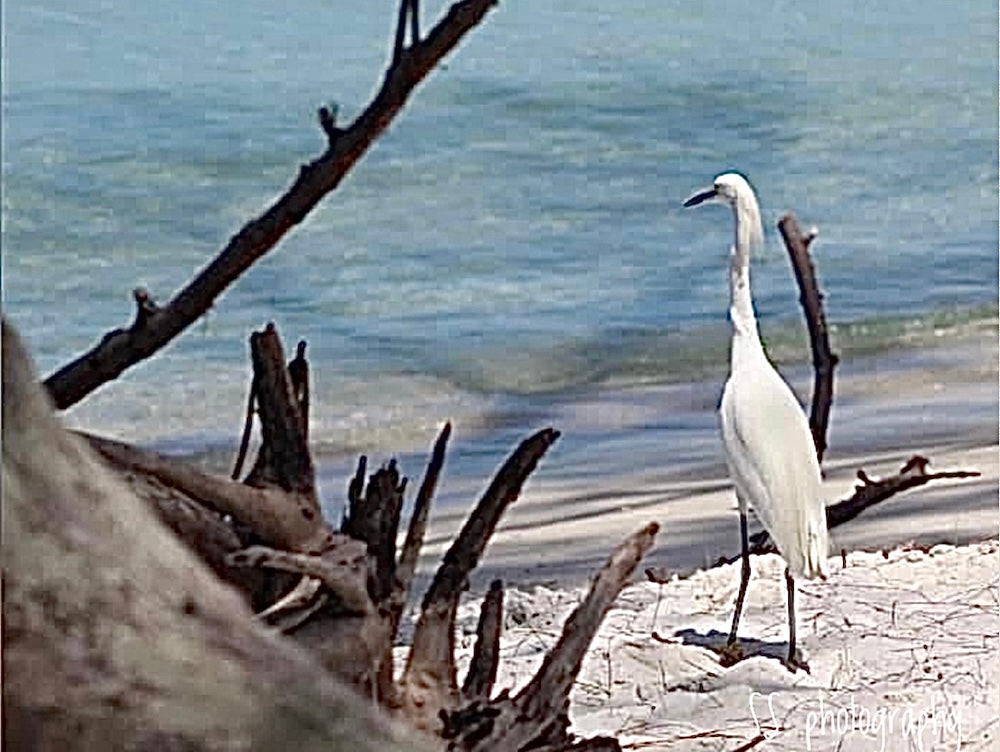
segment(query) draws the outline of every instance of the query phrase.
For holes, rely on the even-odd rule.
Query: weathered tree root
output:
[[[253,546],[230,554],[227,558],[229,566],[261,567],[299,574],[317,580],[334,594],[343,608],[351,613],[364,614],[371,612],[372,604],[366,584],[366,554],[364,545],[359,541],[343,536],[338,536],[328,549],[319,554],[304,554],[277,550],[262,546]]]
[[[315,499],[273,487],[255,488],[203,471],[190,463],[124,443],[80,432],[89,445],[110,464],[120,471],[152,477],[164,485],[180,492],[218,514],[231,517],[250,527],[259,537],[270,545],[289,550],[324,550],[332,533],[319,514]]]
[[[503,591],[500,581],[493,582],[483,602],[474,656],[460,690],[456,676],[454,632],[458,601],[505,509],[518,498],[522,485],[560,434],[547,428],[524,441],[503,464],[447,552],[426,593],[401,681],[393,682],[392,645],[408,595],[427,522],[430,502],[441,472],[451,428],[447,423],[436,441],[399,556],[395,544],[406,483],[392,462],[372,473],[365,484],[366,462],[363,457],[349,490],[349,505],[341,533],[327,533],[321,550],[299,551],[256,545],[227,553],[224,564],[235,569],[271,569],[302,575],[296,586],[257,616],[313,652],[326,669],[374,698],[429,739],[447,740],[449,748],[465,750],[493,749],[584,750],[619,749],[614,739],[575,740],[569,733],[568,696],[588,646],[606,612],[653,541],[658,526],[651,524],[625,541],[597,576],[587,598],[568,620],[561,638],[533,681],[513,698],[505,693],[492,698],[498,667]],[[90,441],[120,466],[127,460],[133,471],[148,471],[196,494],[207,492],[213,510],[225,509],[264,540],[275,534],[274,522],[262,526],[229,497],[266,494],[271,503],[301,504],[303,494],[273,486],[260,489],[190,471],[183,463],[93,437]],[[280,419],[284,412],[263,410],[261,423]],[[269,378],[261,378],[260,400],[267,400]],[[283,464],[294,469],[303,465],[290,455]],[[295,441],[297,420],[286,420]]]
[[[5,749],[101,752],[108,750],[181,750],[211,752],[253,749],[264,750],[394,752],[420,749],[412,735],[404,740],[366,702],[286,641],[267,634],[251,621],[246,606],[184,547],[79,438],[60,427],[17,334],[3,321],[2,334],[3,576],[3,739]]]
[[[485,704],[480,698],[446,716],[443,732],[450,737],[449,750],[515,752],[522,749],[543,750],[547,752],[575,749],[619,749],[616,740],[602,738],[577,742],[569,736],[567,712],[570,691],[579,673],[585,654],[605,615],[645,554],[652,545],[659,528],[656,523],[651,523],[626,539],[615,551],[595,578],[585,599],[568,618],[560,638],[532,680],[513,697],[504,694]]]
[[[438,714],[440,710],[452,711],[457,708],[459,701],[454,655],[454,622],[460,594],[465,589],[468,576],[475,567],[503,512],[518,496],[524,482],[559,434],[551,429],[544,429],[523,442],[501,468],[446,554],[425,595],[413,638],[413,643],[399,688],[399,711],[418,727],[426,731],[436,730],[439,725]]]

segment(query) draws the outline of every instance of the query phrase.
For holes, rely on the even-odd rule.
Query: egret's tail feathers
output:
[[[801,561],[797,562],[802,569],[794,574],[810,579],[815,578],[826,578],[828,571],[828,556],[829,546],[828,533],[825,516],[825,507],[821,507],[822,511],[820,516],[810,521],[805,530],[801,548]]]

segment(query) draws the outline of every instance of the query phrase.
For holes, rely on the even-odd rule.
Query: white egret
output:
[[[789,623],[789,665],[796,665],[794,598],[794,577],[825,577],[828,537],[824,503],[821,496],[821,475],[812,437],[804,414],[794,394],[769,361],[760,340],[750,291],[749,262],[751,250],[762,244],[763,234],[758,203],[753,189],[742,175],[730,171],[716,177],[713,187],[689,198],[683,205],[688,208],[708,201],[730,205],[735,215],[735,242],[731,249],[730,279],[732,338],[729,377],[725,385],[719,410],[722,436],[727,462],[739,504],[742,552],[742,573],[728,645],[734,646],[750,572],[746,507],[751,506],[787,563],[786,575]]]

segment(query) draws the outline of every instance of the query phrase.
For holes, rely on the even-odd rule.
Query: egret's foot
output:
[[[789,655],[781,662],[791,673],[795,673],[800,669],[807,673],[811,673],[808,663],[803,659],[799,651],[795,651],[794,655]]]
[[[738,641],[733,640],[729,642],[718,651],[720,659],[720,664],[724,667],[729,667],[734,665],[747,657]]]

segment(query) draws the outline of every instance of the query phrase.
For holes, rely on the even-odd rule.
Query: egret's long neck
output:
[[[762,231],[759,210],[753,196],[739,198],[734,207],[736,224],[735,233],[735,242],[731,251],[730,280],[731,303],[730,316],[734,332],[734,357],[738,348],[743,345],[761,348],[750,288],[749,261],[751,248],[762,242]]]

